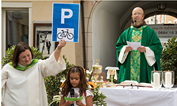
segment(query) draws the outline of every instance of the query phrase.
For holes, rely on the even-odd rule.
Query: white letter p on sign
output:
[[[65,24],[64,23],[65,18],[71,18],[73,15],[73,11],[70,9],[62,9],[61,16],[61,24]],[[65,15],[65,12],[69,12],[69,15]]]

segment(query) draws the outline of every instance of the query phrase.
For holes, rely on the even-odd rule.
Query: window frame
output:
[[[1,39],[1,56],[4,57],[5,57],[6,47],[6,11],[9,10],[25,10],[27,9],[29,13],[29,27],[28,31],[29,29],[28,35],[29,39],[28,40],[29,44],[27,45],[32,46],[32,41],[33,43],[32,39],[33,35],[32,37],[32,3],[30,2],[2,2],[1,7],[2,5],[2,11],[1,9],[2,15],[2,20],[1,29],[2,27],[1,31],[2,29],[1,36],[2,34]]]

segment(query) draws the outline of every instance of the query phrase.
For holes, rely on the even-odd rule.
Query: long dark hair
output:
[[[21,42],[17,44],[14,50],[14,51],[11,61],[12,59],[12,63],[13,67],[17,67],[19,61],[19,57],[20,53],[21,53],[28,49],[29,50],[30,50],[32,57],[33,59],[33,54],[31,48],[28,46],[29,45],[24,42]]]
[[[67,75],[66,79],[63,85],[61,93],[63,96],[67,96],[71,88],[73,87],[70,82],[70,74],[73,73],[79,73],[80,79],[79,85],[80,91],[79,92],[81,97],[83,94],[88,88],[86,77],[86,75],[84,71],[86,71],[80,66],[74,66],[70,68]]]

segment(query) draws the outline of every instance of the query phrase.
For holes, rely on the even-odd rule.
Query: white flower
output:
[[[89,81],[89,79],[90,78],[86,77],[86,80]]]
[[[96,80],[95,76],[92,76],[91,78],[92,82],[95,82]]]
[[[98,94],[100,97],[101,92],[99,89]]]
[[[89,84],[88,88],[91,89],[92,88]]]
[[[61,80],[62,84],[65,80]]]
[[[53,101],[60,100],[61,100],[61,96],[60,95],[56,95],[54,96],[53,97]]]
[[[64,76],[61,78],[61,82],[63,83],[66,79]]]
[[[86,70],[87,75],[88,74],[91,74],[92,72],[88,70]]]
[[[92,82],[95,82],[95,80],[92,80]]]
[[[62,77],[61,80],[62,84],[66,79],[65,77]]]

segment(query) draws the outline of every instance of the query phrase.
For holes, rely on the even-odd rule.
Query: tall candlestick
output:
[[[160,88],[160,74],[159,73],[155,73],[153,74],[154,82],[154,88]]]
[[[166,87],[171,87],[172,83],[171,84],[172,78],[172,73],[170,72],[166,72],[165,75],[165,83]]]

